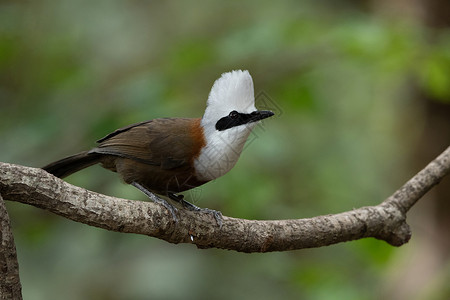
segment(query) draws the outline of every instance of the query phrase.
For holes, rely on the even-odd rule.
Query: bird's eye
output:
[[[235,111],[231,111],[229,114],[229,117],[232,119],[236,119],[239,115],[239,113],[238,112],[234,110]]]

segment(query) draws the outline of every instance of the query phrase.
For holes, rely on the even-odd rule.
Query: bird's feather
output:
[[[112,155],[127,158],[150,165],[160,166],[161,169],[170,169],[179,168],[191,163],[200,150],[202,141],[194,137],[198,134],[194,131],[200,130],[200,119],[176,118],[166,118],[162,119],[156,119],[127,126],[119,129],[99,140],[99,145],[89,152]]]

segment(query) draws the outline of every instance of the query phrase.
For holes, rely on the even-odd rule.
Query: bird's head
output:
[[[205,140],[205,145],[196,159],[194,163],[198,178],[207,181],[212,180],[221,176],[228,172],[236,163],[253,128],[257,122],[273,115],[272,111],[260,111],[256,109],[255,104],[253,85],[252,79],[248,71],[238,70],[222,74],[220,78],[216,80],[211,90],[207,103],[207,107],[201,122]]]
[[[205,135],[217,132],[231,131],[237,134],[251,130],[258,121],[274,115],[272,111],[257,110],[255,106],[254,90],[252,78],[248,71],[237,70],[222,74],[220,78],[215,81],[208,98],[207,105],[202,121],[202,125],[205,131]]]

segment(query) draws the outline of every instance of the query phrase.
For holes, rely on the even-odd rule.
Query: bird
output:
[[[161,204],[169,210],[176,221],[175,207],[163,198],[155,196],[155,194],[166,197],[180,203],[188,210],[213,212],[217,222],[221,224],[221,213],[214,210],[200,208],[184,199],[180,193],[202,185],[218,178],[230,171],[236,163],[252,130],[258,122],[275,114],[269,110],[256,110],[255,103],[253,80],[248,70],[234,70],[223,74],[214,83],[209,94],[205,111],[202,118],[158,118],[133,124],[116,130],[97,141],[98,145],[92,149],[72,155],[46,165],[42,169],[59,178],[63,178],[90,166],[97,164],[120,175],[124,182],[137,188],[153,201]]]

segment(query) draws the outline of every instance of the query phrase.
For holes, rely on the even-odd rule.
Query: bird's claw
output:
[[[219,211],[207,208],[201,208],[195,205],[184,200],[183,199],[182,205],[187,209],[193,211],[208,213],[213,215],[216,221],[216,222],[219,226],[219,228],[222,228],[223,222],[222,213]]]
[[[136,182],[134,182],[131,184],[143,192],[148,198],[154,202],[162,205],[169,211],[172,216],[173,221],[176,223],[178,222],[178,219],[176,215],[177,208],[165,200],[157,196],[140,184]]]
[[[209,213],[213,215],[215,219],[217,224],[219,225],[219,228],[222,228],[223,223],[222,212],[207,208],[201,208],[185,200],[183,195],[169,194],[169,196],[171,199],[176,201],[180,203],[186,209],[193,211]]]

